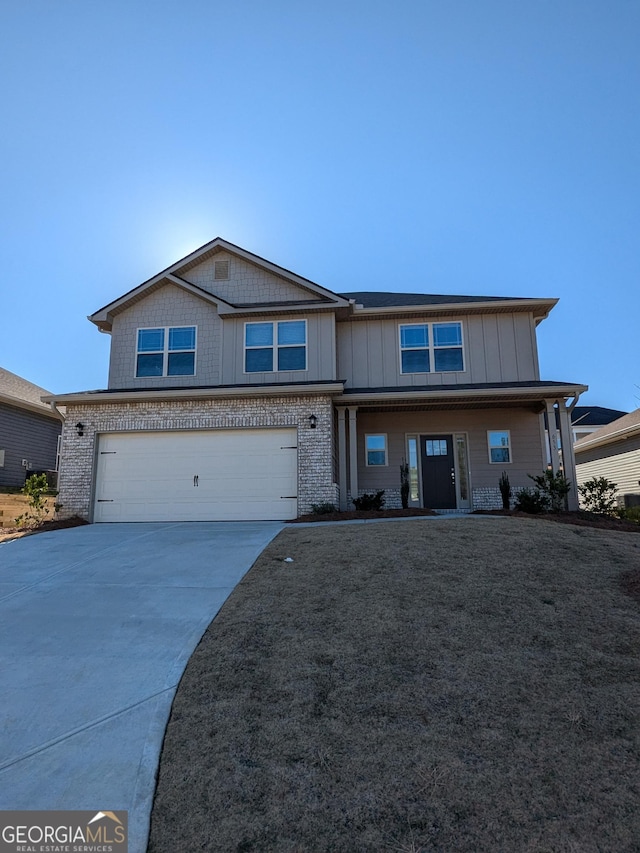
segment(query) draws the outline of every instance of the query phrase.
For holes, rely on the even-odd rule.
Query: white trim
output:
[[[387,433],[376,432],[374,433],[365,433],[364,438],[364,446],[365,466],[367,467],[376,468],[389,467],[389,458],[388,437]],[[370,437],[382,437],[384,440],[384,463],[380,464],[370,464],[368,458],[367,439]],[[379,450],[377,451],[373,450],[372,452],[379,452]]]
[[[253,376],[261,374],[280,373],[300,373],[308,371],[308,325],[307,318],[302,318],[293,320],[263,320],[245,321],[243,325],[242,355],[243,367],[243,374],[249,376]],[[277,365],[279,350],[301,346],[300,344],[282,345],[278,344],[277,337],[277,328],[280,323],[295,323],[304,322],[304,354],[305,358],[304,367],[291,369],[279,370]],[[268,349],[269,347],[272,351],[272,370],[250,371],[246,371],[246,356],[247,350]],[[247,346],[246,339],[247,325],[270,324],[272,327],[272,342],[271,346]]]
[[[442,320],[436,321],[427,321],[420,323],[398,323],[399,352],[399,369],[400,375],[409,376],[433,374],[457,374],[466,372],[464,323],[460,320]],[[458,370],[435,370],[435,352],[446,349],[458,349],[462,350],[462,368]],[[450,346],[435,346],[434,327],[441,325],[458,325],[460,329],[460,335],[461,341],[460,345]],[[426,351],[429,358],[429,371],[403,371],[402,352],[414,351]],[[427,347],[402,347],[402,329],[409,327],[427,327]]]
[[[487,438],[488,460],[490,465],[509,465],[513,463],[513,446],[512,448],[510,429],[505,429],[496,428],[485,431],[487,432]],[[491,449],[500,449],[503,445],[492,445],[490,439],[490,433],[506,433],[508,441],[507,447],[509,454],[509,459],[507,462],[503,461],[493,461],[491,457]]]
[[[182,326],[161,326],[137,327],[136,331],[134,365],[134,379],[174,379],[180,376],[197,376],[197,347],[198,329],[197,325],[184,325]],[[137,373],[139,355],[155,355],[160,354],[160,349],[145,353],[139,351],[139,331],[154,331],[156,330],[163,330],[163,359],[162,374],[154,376],[139,376]],[[194,368],[193,373],[185,374],[168,374],[168,361],[170,352],[193,352],[194,356]],[[169,331],[177,329],[194,329],[194,348],[182,350],[169,350]]]

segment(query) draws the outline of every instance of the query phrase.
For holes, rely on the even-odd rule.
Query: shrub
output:
[[[499,488],[501,493],[502,499],[503,510],[510,510],[510,501],[512,493],[509,478],[506,472],[503,470],[499,482]]]
[[[640,506],[635,506],[631,507],[620,507],[615,510],[615,513],[620,519],[638,524],[640,524]]]
[[[409,467],[406,461],[404,459],[400,467],[400,476],[401,486],[400,490],[401,494],[401,503],[403,509],[407,509],[409,504],[409,493],[410,489],[409,478]]]
[[[523,488],[516,492],[516,499],[515,508],[516,510],[532,514],[537,514],[549,511],[549,498],[538,490]]]
[[[617,484],[604,477],[594,477],[577,488],[582,498],[585,509],[591,512],[608,515],[613,514],[616,504],[615,497],[617,489]]]
[[[536,490],[548,500],[548,511],[556,513],[560,512],[566,508],[566,499],[568,494],[571,489],[571,484],[561,471],[555,473],[550,469],[546,469],[543,474],[538,476],[528,475],[531,480],[535,483]]]
[[[327,514],[335,513],[337,510],[334,504],[330,502],[325,502],[318,504],[312,504],[311,507],[312,513],[320,515]]]
[[[357,498],[354,498],[352,501],[357,510],[367,511],[370,510],[381,510],[383,507],[385,502],[384,497],[384,489],[374,493],[366,493]]]
[[[14,519],[17,526],[35,526],[43,522],[49,513],[49,509],[46,505],[44,495],[50,491],[46,474],[32,475],[26,481],[24,486],[21,491],[25,495],[29,498],[28,505],[30,510]]]

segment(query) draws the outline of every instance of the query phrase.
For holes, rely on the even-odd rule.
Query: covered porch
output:
[[[401,507],[401,466],[408,466],[409,506],[426,507],[440,511],[469,511],[502,507],[499,481],[502,471],[506,472],[513,490],[532,485],[528,475],[542,473],[550,463],[554,471],[562,470],[570,481],[575,485],[575,466],[569,415],[585,386],[533,382],[529,383],[399,389],[348,389],[335,402],[337,437],[337,469],[341,509],[351,509],[353,497],[384,489],[386,507]],[[577,494],[573,487],[569,495],[569,509],[578,509]],[[552,425],[547,435],[546,422]]]

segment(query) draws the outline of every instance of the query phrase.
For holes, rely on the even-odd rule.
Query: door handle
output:
[[[198,487],[199,485],[199,479],[198,475],[194,475],[193,480],[193,485],[194,487]]]

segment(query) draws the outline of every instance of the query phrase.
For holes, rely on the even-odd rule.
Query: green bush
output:
[[[548,511],[555,513],[560,512],[566,508],[566,498],[571,489],[571,484],[561,471],[555,473],[550,469],[546,469],[541,476],[528,475],[535,485],[537,491],[548,500]]]
[[[33,527],[43,522],[50,511],[45,502],[45,495],[51,493],[46,474],[33,475],[27,479],[21,492],[29,498],[28,505],[30,510],[14,519],[17,527]]]
[[[638,524],[640,524],[640,506],[635,506],[631,507],[620,507],[615,510],[615,513],[620,519]]]
[[[616,505],[616,501],[615,497],[618,485],[604,477],[594,477],[578,487],[585,510],[600,514],[610,515],[614,513]]]
[[[372,510],[381,510],[383,507],[385,502],[384,497],[384,489],[374,493],[366,493],[357,498],[354,498],[352,501],[357,510],[367,511]]]
[[[503,470],[499,482],[499,488],[501,493],[502,499],[503,510],[510,510],[510,500],[512,495],[512,491],[507,473]]]
[[[516,492],[515,510],[532,514],[537,514],[549,511],[549,498],[538,490],[523,488]]]
[[[323,515],[324,514],[329,514],[337,512],[337,510],[334,504],[330,502],[325,502],[318,504],[312,504],[311,509],[313,514]]]

